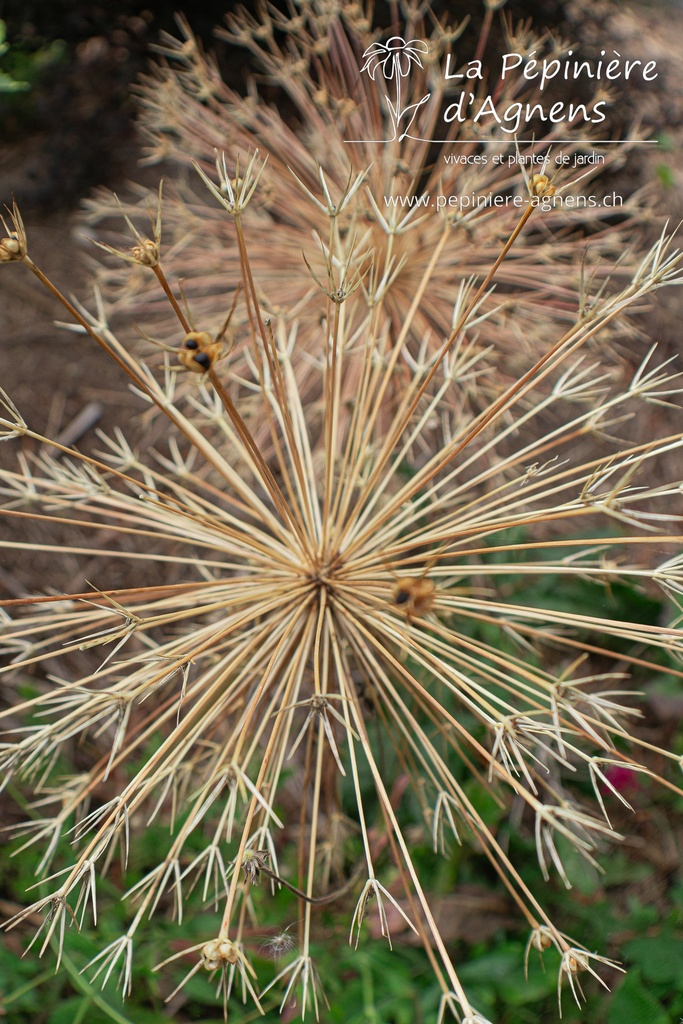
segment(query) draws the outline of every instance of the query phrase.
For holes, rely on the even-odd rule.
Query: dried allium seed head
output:
[[[533,931],[530,941],[530,946],[540,952],[543,952],[552,946],[552,940],[546,928],[540,928]]]
[[[21,260],[26,256],[26,248],[22,244],[21,240],[15,235],[0,239],[0,262],[7,262]]]
[[[532,193],[539,198],[552,197],[556,191],[555,186],[552,185],[547,175],[538,173],[532,175],[530,183]]]
[[[159,247],[156,242],[150,239],[144,239],[140,245],[134,246],[131,250],[131,254],[136,262],[142,266],[153,267],[158,265],[160,256]]]
[[[375,317],[358,333],[314,291],[308,298],[325,322],[326,358],[302,361],[323,403],[303,399],[297,376],[297,330],[290,317],[264,313],[252,278],[245,271],[244,290],[260,330],[238,375],[229,363],[177,399],[168,377],[131,358],[128,365],[137,389],[162,409],[177,434],[150,465],[119,436],[108,441],[108,462],[72,451],[70,460],[40,460],[34,468],[20,455],[19,472],[0,471],[7,515],[26,504],[42,530],[52,517],[76,531],[69,553],[102,559],[106,574],[111,551],[82,545],[83,519],[65,517],[63,505],[87,506],[88,525],[104,526],[147,563],[176,566],[169,584],[74,595],[71,609],[32,599],[2,619],[2,642],[19,672],[66,656],[64,679],[27,702],[38,723],[0,748],[0,772],[24,771],[44,802],[61,754],[78,735],[92,740],[96,754],[84,778],[56,790],[57,818],[37,825],[36,838],[48,838],[47,864],[67,820],[87,803],[91,793],[121,773],[125,786],[78,825],[83,850],[36,909],[65,918],[83,891],[94,900],[93,876],[149,806],[153,818],[166,801],[174,809],[175,833],[139,891],[153,913],[171,881],[183,906],[199,875],[224,913],[220,937],[193,948],[201,951],[193,970],[220,971],[223,986],[238,973],[249,993],[253,969],[242,949],[244,908],[257,915],[271,893],[253,888],[260,875],[304,874],[303,916],[354,856],[366,857],[367,878],[352,918],[351,934],[376,914],[385,935],[394,912],[413,929],[408,913],[376,875],[370,819],[375,812],[392,832],[408,895],[428,920],[433,910],[412,854],[412,836],[429,826],[437,838],[466,824],[493,851],[492,838],[460,782],[470,770],[535,811],[538,864],[566,876],[559,836],[592,864],[597,841],[616,837],[604,821],[578,806],[561,771],[574,768],[567,758],[593,766],[597,800],[604,801],[597,764],[623,759],[625,705],[590,660],[618,640],[620,664],[660,672],[663,653],[683,651],[683,630],[570,609],[535,597],[529,578],[628,582],[632,574],[682,593],[683,567],[674,557],[654,571],[632,560],[662,538],[646,528],[671,516],[681,486],[632,487],[634,474],[683,444],[679,435],[564,466],[578,438],[593,437],[597,417],[678,392],[677,378],[644,359],[627,392],[602,394],[600,372],[575,361],[578,348],[618,310],[667,282],[679,282],[678,261],[663,237],[654,245],[629,288],[599,296],[585,321],[579,312],[568,335],[527,368],[503,401],[490,402],[476,421],[443,402],[459,361],[468,368],[473,357],[467,344],[454,345],[490,281],[462,301],[451,339],[436,359],[428,350],[390,349]],[[548,925],[538,928],[528,947],[542,953],[550,940],[566,958],[561,969],[580,996],[577,973],[597,961]],[[544,910],[503,849],[496,847],[493,862],[528,917]],[[532,422],[547,407],[557,418],[557,429],[520,444],[511,411]],[[557,526],[583,524],[587,511],[601,521],[599,539],[558,539]],[[396,814],[397,787],[410,786],[422,816],[405,823]],[[384,773],[375,734],[380,728],[400,764],[400,782]],[[70,673],[73,660],[116,641],[96,672]],[[637,550],[627,559],[605,556],[605,532],[616,509],[621,532],[613,547]],[[308,921],[299,958],[287,967],[313,985]],[[331,824],[355,802],[355,827],[343,840]],[[188,355],[217,343],[209,333],[187,332]],[[407,475],[401,469],[408,444],[421,444],[422,461]],[[387,418],[381,396],[394,386],[407,398]],[[151,759],[138,766],[141,735],[159,737]],[[298,772],[306,796],[295,809],[286,780]],[[355,185],[324,197],[335,218]],[[80,317],[120,365],[122,348]],[[427,426],[435,415],[446,420],[445,440],[435,444]],[[441,942],[440,961],[456,987],[457,972]],[[221,425],[220,445],[202,429],[207,418]],[[267,444],[258,445],[249,424],[264,425]],[[205,846],[186,869],[180,866],[200,840]],[[316,473],[315,444],[322,435],[322,473]],[[266,868],[266,857],[283,859],[283,871]],[[250,270],[248,245],[241,240],[240,258]],[[496,454],[491,464],[479,458],[485,446]],[[340,232],[339,251],[356,243]],[[3,728],[16,712],[0,711]],[[344,420],[353,393],[353,420]],[[530,204],[523,217],[543,214]],[[222,858],[229,846],[233,872]]]
[[[619,698],[622,672],[681,677],[682,622],[631,621],[600,600],[613,584],[658,586],[678,604],[683,590],[683,558],[651,568],[662,534],[681,514],[680,480],[649,485],[642,478],[683,446],[681,435],[621,443],[599,428],[680,393],[677,376],[645,356],[627,388],[606,390],[604,371],[580,352],[627,307],[666,283],[681,283],[677,256],[663,235],[624,285],[592,287],[568,310],[566,277],[538,267],[538,249],[524,241],[527,221],[545,214],[533,201],[510,222],[496,209],[446,225],[439,216],[412,217],[382,205],[403,166],[438,188],[418,152],[391,139],[361,149],[356,168],[335,131],[334,76],[329,111],[303,110],[325,167],[263,105],[213,104],[180,103],[169,76],[170,118],[200,118],[205,140],[274,139],[268,171],[276,188],[290,147],[296,172],[274,218],[248,205],[266,165],[252,157],[243,172],[223,153],[210,179],[205,153],[197,153],[213,206],[204,206],[179,188],[171,238],[200,237],[199,252],[182,247],[181,264],[194,262],[196,290],[187,300],[196,322],[211,324],[208,255],[213,244],[216,295],[241,279],[249,324],[242,350],[216,368],[211,334],[191,331],[171,285],[181,274],[135,273],[160,291],[188,361],[205,353],[211,371],[196,387],[164,367],[148,366],[113,335],[104,312],[63,304],[167,420],[168,446],[149,460],[118,433],[95,458],[71,449],[68,460],[19,456],[16,471],[0,469],[3,516],[35,526],[38,548],[55,553],[47,528],[71,531],[66,553],[110,588],[112,559],[143,568],[140,584],[70,595],[71,608],[38,595],[2,608],[0,643],[14,673],[32,673],[38,692],[1,713],[0,774],[33,786],[40,811],[23,845],[45,841],[44,871],[77,816],[75,862],[50,874],[53,891],[15,916],[12,925],[44,913],[48,940],[97,897],[96,879],[146,820],[168,816],[173,835],[160,831],[158,858],[134,892],[139,901],[123,943],[172,896],[185,915],[212,901],[222,915],[217,937],[193,946],[194,972],[218,970],[225,1000],[233,981],[260,1006],[243,944],[253,924],[292,906],[251,885],[263,871],[301,900],[301,952],[273,981],[317,1001],[319,989],[309,950],[319,925],[311,910],[359,858],[366,881],[350,918],[357,942],[366,914],[385,937],[394,921],[420,935],[454,1018],[478,1023],[439,930],[421,851],[430,829],[439,848],[470,830],[528,921],[541,921],[526,950],[555,946],[577,1001],[580,970],[613,965],[551,927],[540,893],[479,814],[481,789],[490,785],[499,804],[536,816],[537,862],[567,880],[566,849],[594,865],[597,845],[619,837],[606,824],[601,764],[679,761],[623,725],[631,709]],[[552,212],[535,233],[569,265],[576,247],[561,248],[567,223]],[[480,373],[482,331],[495,343],[495,382],[468,401]],[[541,315],[554,276],[561,277],[565,327]],[[358,57],[329,1],[331,38],[351,68]],[[200,95],[206,67],[194,50],[183,71],[190,97]],[[3,401],[3,430],[47,446]],[[58,776],[78,741],[79,767],[66,787]],[[300,253],[316,229],[325,241],[306,267]],[[532,304],[519,298],[531,277],[543,283]],[[590,768],[596,799],[571,780]],[[265,51],[273,81],[290,71]],[[585,610],[563,592],[586,585]],[[455,164],[437,170],[455,195]],[[531,323],[542,323],[534,346],[522,347]],[[112,644],[95,669],[90,659],[106,642]],[[503,191],[520,176],[499,170]],[[0,552],[17,544],[0,530]],[[161,239],[161,201],[152,235]],[[299,9],[317,17],[317,0]],[[616,247],[624,236],[603,230]],[[334,942],[326,922],[317,934]]]

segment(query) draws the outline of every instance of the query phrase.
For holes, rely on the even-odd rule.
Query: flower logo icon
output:
[[[384,79],[395,83],[396,96],[394,102],[385,94],[393,125],[393,138],[401,140],[407,136],[418,110],[430,97],[430,92],[417,102],[402,107],[401,92],[401,80],[407,77],[413,65],[423,68],[420,56],[428,53],[428,45],[422,40],[415,39],[408,41],[400,36],[392,36],[384,43],[375,42],[363,52],[364,63],[360,69],[361,73],[367,72],[374,82],[379,71]],[[400,135],[398,134],[400,121],[407,119],[407,123]]]
[[[426,54],[428,50],[427,44],[421,40],[412,40],[408,43],[403,37],[393,36],[384,43],[374,43],[364,51],[363,56],[366,60],[361,69],[361,73],[367,70],[374,81],[377,71],[381,69],[383,76],[388,80],[397,79],[408,76],[412,62],[416,63],[419,67],[423,67],[419,54]]]

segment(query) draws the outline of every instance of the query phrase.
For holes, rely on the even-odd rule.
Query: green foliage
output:
[[[637,965],[645,980],[656,985],[672,985],[683,993],[683,937],[666,928],[658,935],[634,939],[623,945],[623,953],[627,961]]]
[[[30,88],[30,84],[25,81],[18,80],[6,72],[0,71],[0,92],[11,92],[24,91]],[[6,41],[6,26],[4,21],[0,18],[0,58],[9,52],[9,45]]]
[[[639,970],[634,968],[624,980],[613,998],[606,1024],[622,1024],[626,1020],[635,1024],[671,1024],[671,1017],[652,994],[644,983]]]
[[[670,189],[674,187],[675,183],[675,176],[672,166],[662,163],[656,166],[656,173],[660,183],[665,189]]]
[[[171,920],[170,907],[165,919],[149,925],[143,941],[136,945],[131,999],[123,1002],[116,988],[117,970],[104,989],[79,972],[84,965],[125,928],[126,913],[118,898],[118,885],[133,886],[153,862],[162,829],[152,825],[132,848],[130,869],[118,884],[100,884],[100,915],[97,938],[93,929],[67,930],[63,971],[56,976],[46,956],[45,966],[33,953],[22,959],[28,933],[12,932],[10,941],[0,949],[0,987],[9,1020],[16,1024],[162,1024],[167,1019],[158,975],[150,969],[172,949],[199,941],[217,928],[218,917],[194,890],[181,928]],[[562,1024],[669,1024],[683,1016],[683,889],[673,887],[669,894],[669,911],[664,921],[661,910],[628,895],[633,887],[656,883],[654,866],[617,848],[605,862],[605,873],[570,891],[552,882],[547,893],[554,913],[573,931],[578,924],[589,948],[611,948],[629,971],[622,981],[610,973],[604,979],[615,991],[607,998],[593,979],[582,979],[589,1003],[580,1011],[565,984],[562,996]],[[357,951],[338,940],[316,946],[314,953],[330,1009],[321,1004],[322,1024],[424,1024],[435,1021],[440,996],[424,952],[395,940],[393,950],[381,939],[369,936],[366,922]],[[455,963],[476,1007],[498,1024],[556,1024],[557,1020],[557,954],[550,950],[541,958],[532,950],[527,979],[524,970],[524,936],[501,931],[488,942],[469,945],[464,937],[457,941]],[[484,884],[488,873],[485,858],[466,846],[453,845],[449,858],[435,858],[427,844],[415,845],[415,860],[433,895],[455,893],[462,878],[476,878]],[[173,1019],[180,1023],[201,1020],[203,1024],[220,1024],[222,1017],[216,1003],[216,982],[202,971],[189,981]],[[19,901],[33,880],[38,851],[33,847],[16,859],[6,856],[20,843],[7,844],[0,865],[0,880],[10,899]],[[279,996],[264,1000],[264,1018],[233,1001],[232,1020],[273,1023],[279,1019]],[[280,901],[290,901],[293,915],[297,901],[283,890],[273,899],[265,886],[254,894],[265,917],[271,905],[273,921],[281,920]],[[515,837],[516,854],[522,864],[535,858],[532,838]],[[267,982],[287,961],[271,964],[259,962],[259,975]],[[482,807],[478,808],[502,828],[504,823],[500,809]],[[168,984],[176,984],[188,970],[188,963],[180,960]],[[333,910],[325,909],[327,927],[337,931]],[[635,936],[613,948],[615,933]]]
[[[34,103],[35,90],[51,70],[61,65],[65,55],[65,44],[60,40],[47,41],[42,39],[26,43],[22,40],[14,40],[11,45],[6,40],[6,23],[0,19],[0,57],[4,66],[0,72],[0,119],[9,119],[22,127],[33,118],[35,112]]]

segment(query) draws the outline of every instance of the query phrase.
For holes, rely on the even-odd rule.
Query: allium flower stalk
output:
[[[526,826],[535,837],[541,876],[572,882],[568,848],[593,865],[617,835],[609,819],[616,787],[603,787],[611,765],[654,774],[650,747],[632,727],[638,701],[624,677],[630,672],[658,672],[661,661],[683,651],[681,627],[609,618],[597,597],[615,583],[658,587],[678,602],[683,586],[680,556],[655,564],[661,547],[680,545],[680,481],[654,482],[658,457],[683,447],[681,434],[635,443],[613,438],[615,426],[650,403],[675,402],[679,376],[649,352],[628,386],[618,389],[581,352],[633,304],[680,279],[678,254],[664,235],[642,259],[628,283],[580,295],[571,325],[546,335],[544,352],[477,413],[457,401],[460,385],[478,366],[473,340],[496,306],[482,304],[528,229],[541,230],[551,184],[538,174],[529,181],[528,205],[485,276],[450,290],[451,327],[437,344],[409,347],[430,291],[419,280],[412,311],[395,339],[387,289],[374,294],[361,320],[361,282],[386,268],[338,224],[337,210],[351,191],[310,186],[307,201],[328,219],[323,269],[309,302],[317,309],[317,356],[299,346],[298,312],[263,313],[271,279],[262,280],[250,247],[263,245],[258,222],[246,216],[266,178],[258,158],[234,167],[222,152],[212,176],[200,169],[220,216],[232,222],[242,280],[236,307],[248,332],[225,328],[233,293],[215,323],[181,300],[165,273],[164,211],[153,211],[151,241],[135,226],[132,274],[143,273],[179,320],[172,352],[148,344],[149,364],[118,341],[101,300],[93,312],[63,297],[35,264],[17,209],[0,245],[6,273],[32,272],[64,306],[74,329],[99,344],[167,423],[167,446],[142,457],[118,431],[91,454],[66,449],[31,428],[31,413],[4,399],[3,436],[53,449],[2,472],[4,553],[21,547],[9,531],[17,518],[42,523],[47,537],[34,548],[51,552],[50,525],[71,533],[65,549],[90,567],[79,591],[4,602],[2,631],[7,692],[30,671],[40,692],[2,712],[1,776],[35,792],[34,816],[22,826],[23,850],[36,843],[48,888],[7,923],[23,931],[40,914],[39,950],[88,918],[95,924],[99,884],[119,850],[125,858],[148,821],[169,820],[172,830],[155,866],[123,898],[131,909],[127,931],[93,958],[92,974],[131,987],[131,968],[144,921],[171,900],[182,922],[193,885],[222,916],[217,931],[168,954],[161,969],[185,960],[179,984],[201,970],[218,979],[218,998],[263,1004],[250,926],[275,914],[274,889],[285,885],[297,902],[296,956],[270,981],[305,1011],[323,1012],[325,982],[313,959],[321,903],[333,906],[353,947],[368,938],[369,920],[390,944],[392,921],[420,936],[441,991],[440,1019],[485,1022],[468,997],[437,923],[429,885],[413,856],[416,829],[443,852],[450,842],[475,842],[492,864],[531,933],[528,950],[556,949],[572,993],[580,999],[579,972],[599,978],[611,961],[564,934],[545,908],[541,883],[532,890],[473,802],[467,779],[524,809]],[[113,589],[93,565],[117,559],[149,567],[154,583]],[[578,579],[594,582],[596,601],[583,612],[562,607],[562,586]],[[297,265],[291,291],[310,290],[310,246]],[[532,582],[556,580],[557,602],[536,604]],[[62,778],[77,743],[87,755],[67,782]],[[680,756],[662,749],[657,756],[677,770]],[[301,391],[300,360],[307,362],[309,385]],[[68,861],[59,846],[64,835],[74,844]]]

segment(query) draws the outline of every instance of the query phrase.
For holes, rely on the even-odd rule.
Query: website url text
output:
[[[623,196],[614,192],[601,197],[590,195],[557,195],[540,197],[534,196],[490,194],[486,195],[476,194],[446,195],[438,194],[434,196],[428,194],[408,196],[383,196],[385,208],[410,208],[419,207],[440,211],[446,209],[454,209],[465,210],[486,207],[508,207],[521,208],[528,205],[539,206],[545,211],[560,207],[568,209],[577,209],[601,207],[614,208],[623,206]]]

